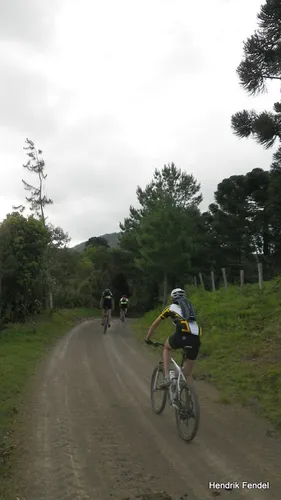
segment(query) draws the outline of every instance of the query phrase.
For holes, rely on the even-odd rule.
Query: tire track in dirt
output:
[[[25,465],[31,463],[31,467],[23,467],[22,487],[18,488],[24,499],[53,500],[60,498],[71,500],[83,498],[87,500],[81,480],[81,474],[79,470],[79,464],[75,456],[77,445],[72,436],[68,403],[69,391],[67,367],[66,359],[74,336],[88,325],[84,324],[74,329],[60,341],[50,357],[42,374],[43,379],[40,387],[40,381],[34,398],[33,411],[31,417],[31,425],[29,426],[25,452]]]

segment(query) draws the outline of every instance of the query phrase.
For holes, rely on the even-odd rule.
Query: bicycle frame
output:
[[[187,382],[186,378],[181,368],[176,362],[173,358],[171,358],[171,362],[172,362],[177,372],[177,390],[179,395],[180,389],[180,383],[182,377],[183,382]]]
[[[172,357],[171,356],[171,361],[177,373],[176,384],[176,391],[178,396],[180,393],[180,387],[181,379],[186,385],[187,381],[182,369]],[[150,341],[152,345],[156,347],[160,346],[164,347],[164,344],[161,342],[156,342]],[[172,400],[171,396],[172,396],[171,386],[170,385],[168,392],[169,398],[171,402]],[[160,362],[162,366],[163,365],[163,361],[161,360]]]

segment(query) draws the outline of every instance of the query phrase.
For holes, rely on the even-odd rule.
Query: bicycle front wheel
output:
[[[161,389],[159,386],[164,379],[164,374],[162,365],[158,365],[154,370],[152,374],[151,381],[151,402],[153,411],[157,414],[161,414],[164,410],[166,405],[167,399],[167,389]],[[158,402],[157,397],[160,397]]]
[[[179,434],[182,439],[187,442],[191,442],[197,434],[199,428],[200,418],[200,407],[198,395],[194,385],[190,386],[189,384],[185,383],[180,387],[180,392],[178,396],[178,400],[177,404],[178,408],[175,409],[176,417],[176,423]]]
[[[107,329],[108,325],[108,315],[106,315],[104,319],[104,332],[102,333],[106,334]]]

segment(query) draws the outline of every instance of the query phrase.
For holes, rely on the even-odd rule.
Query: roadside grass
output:
[[[1,472],[0,491],[0,499],[1,497],[1,489],[4,488],[4,478],[8,479],[11,473],[11,457],[15,445],[13,437],[15,425],[25,389],[29,380],[45,352],[54,344],[56,340],[70,329],[81,320],[99,315],[98,311],[93,309],[79,308],[80,309],[62,310],[54,312],[50,315],[47,314],[38,316],[35,321],[35,326],[32,322],[24,324],[12,324],[0,332],[0,468]]]
[[[220,401],[225,404],[233,402],[249,407],[255,412],[265,417],[281,432],[281,279],[277,279],[265,283],[262,291],[258,290],[258,285],[247,285],[242,289],[238,287],[230,286],[227,290],[221,289],[215,292],[206,292],[199,290],[190,289],[189,293],[198,316],[198,321],[203,330],[202,343],[199,357],[196,366],[195,377],[213,383],[220,391]],[[137,337],[143,338],[149,326],[159,314],[160,308],[135,321],[134,327]],[[163,340],[173,332],[173,326],[169,321],[165,321],[154,334],[154,339]]]

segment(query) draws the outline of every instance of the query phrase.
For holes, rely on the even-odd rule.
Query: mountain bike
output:
[[[120,312],[120,319],[123,323],[125,320],[125,309],[121,309]]]
[[[175,410],[176,423],[177,429],[181,438],[187,442],[191,442],[195,437],[199,429],[200,415],[200,408],[198,395],[194,385],[188,383],[182,370],[189,347],[182,348],[182,356],[181,365],[180,367],[172,357],[171,361],[175,370],[170,370],[170,378],[171,382],[169,388],[159,388],[159,378],[161,383],[164,379],[164,375],[163,360],[159,361],[157,366],[154,368],[151,379],[151,402],[153,411],[157,414],[161,414],[164,410],[168,399],[170,404]],[[163,346],[165,343],[149,341],[148,344],[156,347]],[[157,392],[161,394],[159,407],[157,406],[156,399]],[[194,425],[193,430],[190,430],[190,421],[194,420]],[[182,422],[186,428],[186,434],[181,428]]]
[[[105,334],[107,330],[108,326],[109,318],[109,310],[107,309],[105,309],[104,314],[104,326],[103,324],[104,328],[103,333]]]

